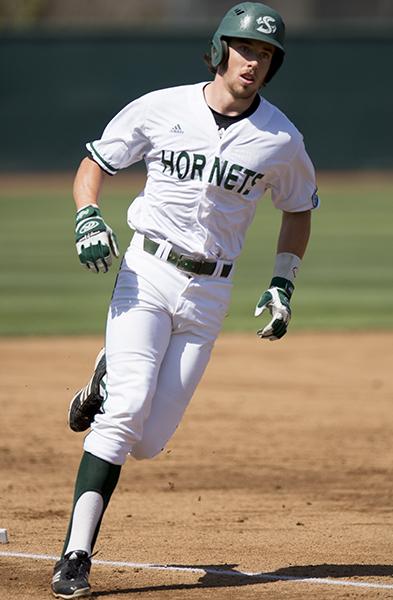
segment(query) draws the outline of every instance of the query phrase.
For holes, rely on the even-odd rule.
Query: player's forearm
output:
[[[291,253],[302,259],[305,253],[310,235],[311,225],[311,211],[307,211],[303,212],[297,212],[291,213],[283,211],[281,227],[277,245],[277,254],[282,253]]]
[[[89,204],[94,204],[98,205],[100,192],[105,176],[105,175],[101,168],[92,160],[88,158],[84,158],[81,163],[78,170],[74,181],[73,194],[77,209]]]

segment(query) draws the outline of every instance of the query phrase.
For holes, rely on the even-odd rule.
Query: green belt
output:
[[[216,269],[217,263],[208,261],[197,261],[185,255],[177,253],[173,250],[171,250],[166,260],[181,270],[202,275],[212,275]],[[159,244],[148,238],[144,237],[143,247],[146,252],[155,255],[159,247]],[[222,266],[221,274],[220,272],[218,276],[226,278],[230,274],[232,267],[232,263],[227,263]]]

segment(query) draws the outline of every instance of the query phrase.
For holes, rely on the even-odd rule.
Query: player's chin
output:
[[[244,86],[240,86],[237,90],[237,94],[236,94],[239,99],[245,99],[253,97],[257,92],[258,91],[258,87],[254,86],[250,86],[242,87]]]
[[[257,93],[261,86],[261,82],[259,80],[253,79],[255,80],[241,80],[239,83],[238,90],[239,88],[239,94],[240,94],[245,98],[250,97],[254,95]]]

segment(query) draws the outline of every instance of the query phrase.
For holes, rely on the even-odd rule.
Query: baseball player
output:
[[[92,554],[102,519],[128,455],[136,459],[154,458],[165,446],[178,425],[206,367],[229,304],[236,261],[259,200],[269,189],[274,206],[283,213],[271,283],[256,304],[255,316],[270,312],[269,323],[258,330],[260,338],[275,340],[285,335],[291,314],[290,303],[294,282],[309,239],[311,210],[318,205],[314,169],[304,147],[302,135],[282,112],[258,94],[260,89],[272,79],[284,60],[284,23],[279,13],[260,3],[244,2],[227,11],[212,39],[210,54],[205,58],[214,77],[209,81],[154,91],[131,102],[110,121],[100,139],[87,143],[88,156],[82,160],[73,185],[76,205],[76,246],[81,263],[93,273],[106,272],[119,253],[114,232],[105,222],[98,205],[103,179],[143,159],[147,170],[146,186],[129,207],[128,222],[134,233],[121,264],[108,311],[105,346],[97,358],[93,378],[71,401],[69,417],[71,428],[81,431],[91,427],[84,441],[84,450],[76,481],[72,513],[60,561],[55,565],[51,588],[55,597],[67,599],[90,595],[89,575]]]

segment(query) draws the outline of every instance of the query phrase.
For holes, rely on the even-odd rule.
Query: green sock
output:
[[[73,507],[66,537],[62,553],[63,557],[67,548],[72,526],[74,509],[79,498],[86,492],[91,491],[96,492],[102,496],[103,500],[103,510],[95,531],[92,542],[92,549],[96,541],[103,516],[119,478],[121,469],[121,465],[114,465],[87,452],[84,452],[81,461],[77,476],[73,501]]]

